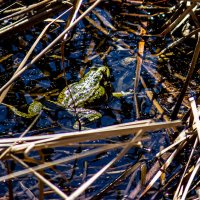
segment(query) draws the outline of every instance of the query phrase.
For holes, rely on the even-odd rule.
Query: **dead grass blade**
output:
[[[75,199],[83,193],[93,182],[97,180],[97,178],[107,171],[111,166],[122,158],[129,150],[132,146],[132,143],[135,143],[135,139],[136,139],[141,136],[141,135],[143,132],[142,128],[136,135],[128,144],[123,147],[122,151],[111,161],[98,172],[92,177],[87,181],[81,185],[78,189],[69,196],[69,199],[71,200]]]
[[[40,7],[45,5],[43,4],[49,3],[47,2],[53,1],[51,0],[44,0],[38,3],[34,4],[33,4],[25,8],[24,9],[14,13],[10,15],[6,16],[2,18],[0,18],[0,21],[5,21],[3,20],[9,19],[14,17],[28,12],[34,9]],[[54,1],[56,0],[53,0]]]
[[[197,7],[197,3],[193,2],[189,7],[188,5],[188,9],[187,7],[180,16],[176,17],[172,16],[172,17],[173,18],[168,21],[170,22],[168,27],[160,34],[158,35],[163,36],[164,36],[168,33],[175,30],[182,24],[183,24],[184,21],[189,18],[190,15],[189,15],[191,11],[196,9]],[[177,11],[176,10],[175,15],[177,15]],[[184,2],[180,3],[183,4],[184,4]]]
[[[37,45],[48,29],[55,21],[71,10],[71,8],[70,8],[64,12],[48,24],[42,31],[38,37],[35,41],[34,44],[33,44],[28,52],[18,67],[16,71],[12,77],[13,79],[19,71],[22,70],[26,63],[30,57],[33,51]],[[5,89],[2,93],[0,97],[0,103],[2,103],[8,92],[10,88],[10,85],[9,87]]]
[[[43,182],[49,187],[56,193],[61,197],[64,199],[68,199],[67,195],[64,193],[57,187],[49,181],[46,179],[32,168],[30,167],[20,159],[12,154],[11,153],[11,158],[13,158],[16,162],[20,163],[23,167],[27,168],[28,171],[34,174],[37,178]]]
[[[173,200],[174,200],[178,199],[181,195],[180,193],[180,189],[184,187],[183,186],[182,184],[188,168],[193,155],[195,149],[198,143],[198,138],[196,138],[194,144],[194,145],[191,152],[190,156],[185,167],[183,174],[181,178],[178,186],[174,195]]]
[[[34,125],[41,115],[41,111],[38,116],[35,117],[35,118],[27,129],[22,133],[18,139],[18,141],[16,141],[12,144],[11,145],[10,147],[9,147],[4,151],[3,152],[0,156],[0,160],[2,160],[6,154],[8,154],[11,150],[13,146],[17,144],[20,140],[22,138],[27,134]]]
[[[192,174],[191,174],[186,186],[183,192],[183,196],[182,194],[181,200],[185,200],[190,187],[192,183],[195,176],[199,170],[200,166],[200,157],[197,161],[197,162],[192,172]]]
[[[51,166],[58,165],[64,163],[70,162],[74,160],[84,158],[93,155],[110,150],[121,148],[124,146],[120,143],[121,144],[113,144],[104,146],[100,148],[97,148],[93,150],[91,150],[87,152],[76,154],[73,155],[66,158],[64,158],[52,161],[53,162],[47,162],[43,164],[41,164],[37,166],[32,168],[35,172],[36,171],[51,167]],[[29,169],[25,169],[17,172],[12,173],[8,175],[0,177],[0,182],[17,177],[30,173],[30,171]],[[123,144],[126,145],[126,143]]]
[[[162,174],[164,170],[164,173],[169,166],[175,157],[180,151],[187,143],[188,142],[182,142],[174,151],[166,161],[165,163],[156,174],[144,190],[140,196],[140,198],[144,196],[147,192],[160,177]]]
[[[49,50],[59,41],[63,38],[66,33],[72,28],[84,17],[95,7],[102,1],[100,0],[98,0],[92,5],[80,16],[66,29],[53,41],[44,49],[29,63],[20,70],[2,87],[1,86],[0,93],[1,93],[15,81],[23,72],[31,66],[37,61]]]
[[[108,138],[110,137],[130,134],[134,134],[138,132],[141,129],[145,131],[153,131],[158,130],[162,128],[171,128],[175,126],[179,126],[181,125],[181,121],[177,120],[178,121],[166,122],[160,122],[148,124],[129,126],[131,127],[119,127],[118,129],[104,128],[79,132],[67,133],[55,135],[54,137],[44,136],[39,136],[37,137],[38,141],[34,142],[32,142],[33,146],[33,149],[47,148],[48,146],[48,141],[50,145],[52,141],[58,144],[63,141],[62,140],[66,139],[65,144],[66,145],[72,143],[82,142],[91,140],[95,140],[99,139]],[[30,144],[28,143],[27,142],[34,139],[34,135],[33,137],[25,137],[21,139],[21,142],[26,141],[26,143],[17,145],[12,147],[12,152],[20,152],[25,150],[30,147]]]
[[[200,123],[199,116],[200,118],[197,108],[196,103],[193,97],[190,98],[192,111],[193,112],[194,122],[197,130],[199,141],[200,143]]]
[[[189,84],[193,75],[197,61],[199,56],[200,48],[200,33],[198,33],[198,39],[194,52],[191,63],[187,76],[187,77],[183,86],[180,94],[177,101],[171,116],[171,119],[176,119],[178,113],[182,102],[186,92]]]
[[[176,40],[170,44],[165,48],[160,51],[160,52],[153,54],[150,55],[153,56],[160,56],[160,55],[165,53],[165,52],[171,48],[172,48],[179,44],[183,42],[187,39],[190,38],[196,34],[200,31],[200,28],[198,28],[195,30],[190,32],[188,35]]]
[[[137,171],[138,168],[139,170],[140,164],[138,161],[137,163],[130,167],[126,170],[111,183],[100,191],[99,193],[91,198],[91,200],[94,200],[102,198],[106,193],[110,191],[112,187],[113,187],[118,183],[122,181],[131,174],[132,174],[130,182],[128,184],[126,189],[124,193],[124,196],[126,196],[130,187],[131,187],[132,181],[134,179],[135,171]]]
[[[164,115],[164,111],[163,109],[159,103],[154,97],[153,99],[153,92],[149,90],[148,89],[146,84],[143,78],[140,76],[140,79],[142,84],[145,89],[145,91],[147,95],[151,102],[152,100],[153,104],[161,115],[162,115],[163,119],[168,122],[169,120],[170,122],[170,118],[165,114]]]
[[[139,118],[140,118],[140,114],[139,110],[138,101],[136,94],[138,90],[138,87],[140,76],[141,67],[143,62],[143,58],[145,42],[143,39],[141,39],[138,44],[138,45],[137,62],[135,74],[134,89],[135,93],[134,94],[134,99],[136,111],[136,117]],[[140,34],[141,36],[145,35],[146,31],[143,27],[147,26],[147,22],[143,22],[142,25],[144,25],[140,27]]]

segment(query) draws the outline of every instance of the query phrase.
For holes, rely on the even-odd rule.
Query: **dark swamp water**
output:
[[[110,81],[112,88],[108,93],[109,99],[89,107],[102,113],[102,118],[88,126],[92,128],[96,128],[133,121],[137,120],[135,110],[133,98],[134,79],[135,75],[137,46],[141,38],[129,30],[137,29],[136,25],[141,23],[140,18],[129,18],[120,13],[135,11],[139,13],[146,14],[145,10],[138,11],[135,7],[117,2],[110,2],[106,1],[93,9],[106,19],[104,24],[93,12],[88,16],[107,31],[108,36],[93,26],[86,20],[82,20],[70,31],[65,46],[64,71],[61,58],[61,46],[59,42],[39,60],[29,68],[16,80],[6,96],[4,103],[12,105],[22,111],[26,112],[29,104],[35,99],[45,96],[49,99],[55,101],[60,92],[66,85],[66,79],[68,84],[76,82],[93,66],[107,65],[111,71]],[[132,176],[127,177],[121,182],[105,193],[103,197],[97,196],[98,192],[115,180],[124,170],[142,160],[150,167],[153,162],[153,158],[160,148],[170,144],[167,134],[164,130],[150,134],[150,140],[144,142],[144,149],[133,148],[105,174],[88,189],[80,199],[85,199],[95,197],[94,199],[126,199],[126,195],[135,187],[140,179],[139,172],[131,186],[127,186]],[[45,169],[45,176],[69,195],[72,192],[108,162],[116,156],[119,151],[115,150],[95,156],[85,158],[67,164],[63,164],[56,167],[57,175],[53,169]],[[1,59],[0,66],[0,86],[4,85],[11,77],[42,30],[48,22],[41,22],[25,30],[21,30],[17,33],[2,37],[0,43],[0,57],[5,59]],[[173,40],[169,35],[165,39],[153,37],[143,38],[146,43],[144,65],[149,65],[179,89],[183,82],[172,74],[177,73],[186,76],[187,72],[184,68],[191,59],[191,54],[184,56],[182,46],[178,46],[170,57],[165,59],[150,56],[159,49],[163,49]],[[42,112],[38,120],[27,135],[39,135],[74,131],[72,127],[75,119],[68,115],[67,111],[63,109],[53,109]],[[16,115],[4,105],[0,105],[0,137],[18,137],[29,126],[33,119],[26,119]],[[12,180],[14,199],[36,199],[39,195],[38,180],[30,174]],[[168,115],[172,110],[175,99],[162,88],[162,84],[158,82],[148,73],[143,67],[141,73],[149,88],[153,91]],[[145,90],[140,83],[138,91],[141,119],[148,119],[153,118],[159,121],[163,120],[146,95]],[[50,161],[88,150],[88,147],[64,147],[60,148],[43,150],[45,161]],[[33,58],[64,30],[65,23],[61,22],[52,25],[36,47],[29,61]],[[170,15],[163,14],[149,19],[148,32],[156,32]],[[1,182],[0,198],[8,195],[8,187],[7,182]],[[46,187],[45,199],[57,199],[60,198]],[[104,143],[115,143],[120,140],[126,141],[130,136],[107,139]],[[13,171],[21,170],[21,166],[17,165],[12,161],[8,161],[7,165]],[[8,172],[5,163],[1,161],[0,170],[1,177]],[[122,92],[128,94],[121,98],[111,97],[111,92]],[[176,4],[176,1],[164,1],[161,6],[170,7]],[[165,191],[158,199],[170,199],[170,191]],[[193,50],[191,44],[185,44],[184,49]],[[3,20],[1,27],[11,23],[9,20]],[[12,0],[1,5],[1,9],[11,4]],[[194,78],[195,84],[200,82],[198,73]],[[39,160],[40,156],[33,152],[33,157]],[[109,27],[107,21],[113,25],[115,29]],[[154,188],[155,192],[159,187],[159,183]],[[95,145],[103,141],[94,141]],[[22,1],[23,5],[31,2]],[[32,192],[26,193],[27,188]],[[169,172],[169,179],[173,172]],[[67,15],[61,19],[66,20]],[[117,37],[117,41],[112,39]],[[186,111],[182,107],[182,112]]]

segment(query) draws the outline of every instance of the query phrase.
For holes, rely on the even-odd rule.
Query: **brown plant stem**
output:
[[[181,92],[179,96],[176,104],[172,113],[171,118],[172,119],[176,119],[182,102],[186,92],[189,84],[194,72],[197,61],[199,56],[200,48],[200,33],[198,33],[198,39],[194,52],[193,56],[187,77],[183,86]]]
[[[72,24],[66,29],[53,41],[44,49],[30,62],[13,77],[0,89],[0,93],[1,93],[15,81],[20,75],[36,62],[49,50],[59,41],[60,41],[67,32],[73,27],[95,7],[101,2],[101,0],[97,0],[94,4],[87,9],[82,15],[75,20],[73,24]]]

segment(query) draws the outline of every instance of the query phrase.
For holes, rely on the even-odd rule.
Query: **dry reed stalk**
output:
[[[76,0],[72,3],[74,3],[70,14],[66,23],[65,28],[66,29],[71,25],[72,25],[76,18],[79,10],[82,4],[82,0]],[[61,45],[61,51],[62,63],[64,74],[65,72],[64,76],[64,78],[66,74],[64,66],[64,62],[65,58],[64,53],[65,45],[68,35],[68,33],[66,33],[63,38]],[[66,81],[66,86],[67,84],[67,79]]]
[[[1,93],[15,81],[23,72],[31,66],[37,61],[49,50],[59,41],[63,38],[66,33],[72,28],[84,17],[95,7],[102,1],[100,0],[96,0],[94,4],[89,7],[84,13],[75,20],[73,24],[72,24],[66,29],[54,40],[44,49],[36,56],[35,57],[33,60],[23,67],[24,68],[18,71],[20,72],[17,72],[2,88],[1,86],[0,93]]]
[[[16,22],[12,23],[15,25],[13,26],[12,24],[5,27],[1,30],[0,35],[1,38],[7,37],[12,34],[15,34],[16,32],[20,32],[20,31],[28,28],[29,27],[33,26],[33,25],[38,23],[46,19],[46,18],[51,16],[63,10],[64,10],[65,6],[64,7],[65,3],[66,2],[62,2],[62,4],[58,4],[56,1],[55,3],[51,5],[51,4],[46,7],[45,11],[38,13],[28,18],[25,15],[24,20],[20,19]]]
[[[177,116],[182,102],[186,92],[191,79],[195,70],[195,67],[198,60],[200,49],[200,33],[198,33],[198,39],[194,52],[190,66],[187,76],[187,77],[179,95],[178,99],[175,106],[171,116],[171,119],[176,119]]]
[[[107,145],[104,147],[102,147],[91,150],[90,151],[77,154],[72,155],[65,158],[63,158],[42,164],[39,165],[31,168],[35,171],[37,171],[42,170],[50,167],[64,163],[67,163],[75,160],[78,159],[84,158],[93,155],[98,154],[103,152],[107,152],[108,150],[112,150],[122,148],[123,146],[121,143],[119,144],[115,144]],[[31,172],[30,171],[29,169],[24,169],[26,170],[23,170],[9,174],[10,175],[1,176],[0,178],[0,182],[7,180],[24,175],[25,175]],[[124,143],[125,146],[128,143]]]
[[[138,86],[139,82],[141,69],[143,61],[143,57],[144,51],[145,42],[142,38],[138,43],[138,49],[137,58],[137,62],[135,74],[134,89],[135,93],[134,94],[134,98],[136,113],[136,117],[139,118],[140,118],[140,113],[139,108],[137,95],[136,94],[138,90]],[[146,34],[146,30],[142,27],[146,27],[147,26],[147,22],[143,22],[142,25],[144,25],[140,27],[140,35],[141,37]]]
[[[150,182],[145,188],[143,192],[141,193],[140,198],[142,198],[153,185],[158,179],[159,178],[160,178],[164,171],[165,173],[166,171],[166,170],[169,166],[173,160],[176,156],[187,143],[187,141],[185,141],[181,143],[174,151],[169,157],[166,161],[165,163],[156,174]]]
[[[144,10],[142,9],[150,10],[154,10],[155,9],[160,10],[164,10],[169,12],[170,10],[172,12],[174,9],[174,7],[167,7],[159,6],[155,4],[155,5],[151,3],[151,6],[147,5],[143,5],[137,6],[137,9],[141,10],[140,9]]]
[[[194,168],[192,171],[192,172],[188,181],[185,188],[184,189],[181,199],[181,200],[185,200],[188,193],[190,187],[193,181],[193,180],[195,177],[200,168],[200,156],[199,159],[198,159]]]
[[[181,75],[182,74],[176,73],[174,73],[174,76],[182,81],[185,81],[186,79],[186,77]],[[194,86],[197,86],[197,83],[193,80],[191,80],[190,84]],[[184,98],[183,100],[183,105],[184,103]]]
[[[140,75],[140,79],[142,84],[145,89],[145,91],[147,95],[150,100],[151,101],[152,101],[154,106],[155,106],[158,111],[162,116],[165,121],[168,122],[170,121],[170,119],[165,113],[164,115],[164,111],[161,106],[155,98],[153,98],[154,96],[152,91],[148,90],[148,89],[144,80]]]
[[[7,14],[17,12],[26,8],[26,6],[20,6],[22,7],[15,8],[11,9],[13,8],[9,9],[7,8],[9,7],[5,8],[7,10],[2,11],[1,9],[0,13],[5,14]]]
[[[9,54],[5,56],[0,58],[0,63],[4,61],[5,60],[6,60],[12,56],[13,56],[13,54]]]
[[[159,74],[159,72],[147,65],[143,65],[144,67],[150,75],[154,77],[156,81],[161,83],[163,87],[164,88],[170,93],[171,93],[173,97],[177,97],[178,93],[179,93],[177,88],[170,83],[169,81],[165,80],[163,82],[163,78],[161,74]],[[191,107],[189,106],[189,102],[185,97],[183,100],[183,105],[187,107],[187,108]]]
[[[159,52],[154,54],[151,54],[151,56],[158,56],[165,53],[165,52],[171,48],[172,48],[179,44],[183,43],[186,39],[190,38],[195,35],[200,31],[200,28],[195,29],[197,30],[191,31],[187,36],[181,37],[183,38],[178,39],[170,44],[165,48]]]
[[[127,3],[134,5],[141,5],[145,2],[142,0],[126,0]]]
[[[190,14],[191,11],[197,9],[197,3],[193,2],[192,5],[185,9],[182,14],[177,17],[176,16],[174,21],[173,18],[174,18],[172,15],[172,19],[169,19],[169,22],[165,23],[170,25],[161,33],[157,35],[159,36],[164,36],[168,33],[175,30],[176,29],[182,24],[183,24],[184,21],[189,18]],[[178,12],[175,12],[175,16],[177,13]],[[179,4],[183,4],[185,3],[181,3]]]
[[[196,103],[193,97],[190,98],[190,99],[192,111],[195,125],[197,130],[199,141],[200,143],[200,123],[199,116],[200,118],[197,108]]]
[[[160,122],[148,124],[139,125],[135,125],[131,127],[118,127],[120,128],[114,130],[112,129],[105,129],[105,128],[93,130],[69,133],[55,135],[53,138],[49,136],[38,136],[38,141],[32,142],[33,146],[33,149],[38,148],[46,148],[49,141],[51,145],[51,142],[59,144],[59,142],[62,142],[62,140],[66,139],[65,145],[72,143],[90,141],[88,140],[93,140],[102,139],[115,136],[120,136],[130,134],[134,134],[138,132],[141,129],[145,131],[153,131],[158,130],[164,128],[170,128],[178,126],[180,126],[182,122],[179,120],[175,120],[177,121],[165,122]],[[19,151],[23,151],[30,147],[30,143],[27,142],[31,140],[33,141],[33,137],[25,137],[21,139],[21,142],[26,141],[26,143],[19,144],[12,147],[12,152]],[[46,137],[48,139],[43,139]]]
[[[25,163],[20,159],[12,154],[11,155],[10,154],[11,158],[22,165],[23,167],[27,168],[27,170],[34,174],[39,180],[43,182],[49,187],[56,193],[61,197],[64,199],[68,199],[68,196],[64,193],[57,187],[49,181],[48,180],[43,177],[45,176],[43,176],[37,172],[32,168]]]
[[[77,17],[78,12],[82,4],[82,1],[84,0],[75,0],[73,3],[73,7],[71,12],[68,18],[67,22],[65,26],[65,29],[69,27],[74,22]],[[67,32],[64,37],[64,42],[67,38]]]
[[[142,120],[131,122],[126,123],[117,125],[114,125],[102,128],[96,129],[87,130],[79,132],[79,131],[69,133],[65,133],[48,135],[32,136],[26,137],[26,140],[25,138],[21,138],[21,143],[26,142],[32,142],[45,139],[53,139],[53,141],[56,139],[60,139],[60,140],[64,139],[70,135],[70,137],[72,136],[76,137],[83,133],[94,134],[92,133],[97,133],[101,134],[105,130],[117,130],[118,128],[122,128],[122,130],[128,128],[132,128],[136,126],[134,125],[138,125],[138,127],[142,127],[147,123],[153,123],[154,121],[150,119],[146,119],[148,120]],[[0,146],[6,144],[11,144],[14,142],[18,141],[18,138],[5,138],[0,140]],[[177,126],[180,125],[180,121],[175,121],[178,122]]]
[[[1,34],[7,31],[12,29],[18,25],[25,22],[27,19],[26,15],[25,17],[21,18],[18,20],[14,22],[13,23],[1,28],[0,30],[0,34]]]
[[[19,152],[25,153],[24,154],[26,157],[30,151],[35,150],[39,150],[43,148],[53,148],[63,146],[74,146],[74,144],[75,140],[69,142],[69,140],[67,139],[62,139],[64,140],[59,141],[61,140],[49,142],[43,143],[45,142],[36,143],[38,142],[31,142],[28,147],[28,145],[16,145],[19,147],[13,147],[12,150],[14,153]],[[141,142],[145,141],[149,139],[149,137],[144,137],[137,141],[137,142]],[[134,146],[136,147],[140,147],[141,149],[141,144],[135,143]],[[79,142],[81,142],[81,139],[78,139]],[[82,142],[86,141],[82,139]],[[103,144],[102,146],[104,146]]]
[[[121,159],[129,150],[132,146],[132,143],[135,143],[135,139],[136,139],[142,135],[143,131],[142,129],[140,130],[139,130],[135,137],[126,145],[125,146],[119,154],[112,160],[106,165],[98,172],[87,181],[81,185],[78,189],[69,196],[69,200],[73,200],[77,198],[79,196],[94,182],[104,173],[115,163]]]
[[[174,195],[173,200],[175,200],[179,198],[180,196],[180,190],[183,186],[183,184],[184,178],[187,172],[187,170],[191,161],[192,157],[194,153],[194,151],[197,146],[198,142],[198,138],[196,138],[191,152],[188,160],[183,173],[181,177],[180,181]]]
[[[13,6],[17,4],[17,5],[22,6],[20,8],[24,9],[25,7],[25,6],[18,2],[15,2],[5,8],[0,10],[1,15],[3,13]]]
[[[171,10],[167,12],[166,11],[164,12],[159,12],[152,14],[144,14],[130,13],[119,13],[124,16],[137,17],[145,18],[150,19],[152,17],[153,17],[164,14],[169,13],[171,13]]]
[[[4,151],[3,152],[0,156],[0,160],[2,160],[7,153],[8,155],[11,150],[13,148],[11,147],[17,144],[20,140],[22,138],[27,134],[34,125],[38,119],[41,115],[41,111],[39,115],[38,113],[38,117],[37,115],[35,118],[26,130],[22,133],[18,139],[18,141],[16,141],[12,144],[11,145],[10,147],[9,147]]]
[[[46,26],[42,31],[33,44],[20,64],[17,69],[13,76],[12,77],[12,78],[15,77],[16,74],[21,70],[22,70],[26,63],[30,57],[33,51],[37,45],[48,29],[56,20],[60,18],[65,14],[71,10],[71,8],[69,8],[69,9],[63,12],[63,13],[53,20],[47,25]],[[0,103],[2,103],[8,92],[11,86],[11,85],[9,86],[4,90],[0,96]]]
[[[6,16],[2,18],[0,18],[0,22],[5,20],[8,19],[12,18],[18,15],[24,14],[36,8],[38,8],[42,6],[44,6],[44,4],[46,4],[51,1],[54,2],[56,2],[56,0],[44,0],[38,3],[34,4],[33,4],[27,7],[24,8],[26,9],[21,10],[10,15]]]

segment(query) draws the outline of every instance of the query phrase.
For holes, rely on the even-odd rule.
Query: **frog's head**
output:
[[[106,66],[100,66],[102,67],[98,67],[97,71],[102,73],[106,78],[109,78],[110,76],[110,71],[108,67]]]

